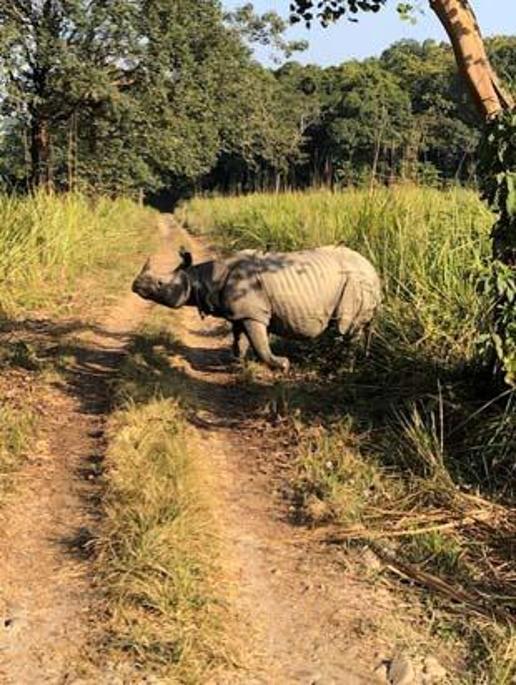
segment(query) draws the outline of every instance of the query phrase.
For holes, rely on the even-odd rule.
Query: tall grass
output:
[[[337,377],[344,403],[351,403],[355,419],[363,428],[384,419],[388,407],[395,430],[387,439],[400,444],[419,443],[425,431],[431,444],[445,440],[439,451],[458,455],[451,460],[455,477],[513,498],[515,489],[507,483],[512,463],[508,455],[516,450],[516,422],[512,392],[491,386],[478,357],[479,331],[490,304],[481,286],[490,250],[489,233],[493,218],[474,192],[462,189],[443,191],[425,188],[404,187],[374,191],[350,190],[336,194],[322,191],[219,198],[195,198],[181,207],[177,216],[191,228],[210,235],[224,247],[233,249],[251,247],[284,250],[342,242],[368,256],[381,274],[384,297],[371,356],[349,375],[349,359],[344,348],[333,339],[305,347],[299,359],[324,375]]]
[[[192,200],[179,209],[178,217],[192,229],[208,235],[226,249],[254,247],[285,250],[342,242],[369,257],[381,274],[384,297],[369,358],[359,351],[351,355],[346,345],[334,337],[290,347],[289,353],[297,362],[298,374],[274,386],[295,426],[323,421],[326,431],[314,438],[309,429],[295,454],[294,500],[301,517],[315,524],[321,516],[339,523],[346,539],[381,540],[401,558],[444,579],[450,586],[466,588],[481,606],[496,606],[508,616],[516,606],[513,589],[513,548],[504,542],[514,536],[516,419],[514,391],[496,386],[481,361],[479,332],[490,307],[481,287],[489,257],[492,218],[475,193],[461,189],[445,191],[406,187],[391,190],[295,193]],[[509,643],[514,650],[514,635],[500,624],[491,631],[467,618],[456,622],[456,635],[465,640],[468,683],[508,683],[515,672],[513,653],[500,662],[491,655],[503,653]],[[447,623],[444,601],[431,602],[434,630]],[[493,675],[500,665],[510,676]]]
[[[151,223],[150,214],[129,200],[100,198],[92,199],[79,194],[59,195],[40,193],[30,197],[0,196],[0,313],[14,314],[36,308],[64,305],[76,296],[80,279],[100,269],[114,272],[113,265],[120,271],[125,260],[136,253],[149,239],[149,234],[143,230],[146,223]]]
[[[336,194],[323,191],[209,199],[195,198],[180,209],[178,215],[189,227],[216,237],[227,248],[255,247],[287,250],[343,242],[371,259],[381,273],[387,304],[383,311],[386,325],[397,328],[399,336],[428,348],[433,347],[441,360],[469,359],[473,354],[479,319],[485,315],[488,302],[479,292],[478,285],[484,261],[489,252],[489,229],[492,222],[491,216],[473,192],[458,189],[445,192],[437,190],[410,187],[393,190],[377,190],[372,194],[362,190],[349,190]]]

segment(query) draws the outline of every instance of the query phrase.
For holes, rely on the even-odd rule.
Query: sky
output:
[[[378,55],[392,43],[403,38],[412,38],[420,41],[430,38],[440,41],[447,40],[444,30],[430,9],[426,0],[419,3],[424,12],[418,15],[417,24],[413,26],[407,22],[400,20],[395,10],[397,0],[389,0],[386,7],[377,15],[362,15],[358,24],[343,20],[329,28],[323,29],[314,23],[310,31],[299,25],[290,29],[287,36],[291,39],[305,39],[310,41],[310,48],[304,52],[298,54],[293,58],[304,64],[311,63],[327,66],[355,58],[361,59],[373,55]],[[471,0],[471,4],[474,9],[484,36],[496,34],[516,35],[516,0]],[[255,10],[260,13],[273,9],[283,16],[288,16],[289,0],[254,0]],[[257,59],[271,66],[270,49],[260,47],[255,52]],[[224,7],[230,9],[243,5],[248,0],[223,0]]]

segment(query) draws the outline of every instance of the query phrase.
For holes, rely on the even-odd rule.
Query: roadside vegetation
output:
[[[8,315],[23,315],[38,310],[53,311],[61,314],[72,313],[85,305],[84,297],[92,297],[95,289],[97,302],[110,295],[128,274],[132,273],[142,254],[152,251],[154,236],[148,228],[153,228],[152,213],[125,199],[91,198],[78,194],[57,195],[41,192],[32,196],[23,197],[0,195],[0,278],[3,287],[0,296],[0,321]],[[82,286],[85,282],[96,283],[86,295]],[[115,259],[118,266],[116,270],[111,268]]]
[[[29,449],[33,442],[37,423],[35,413],[28,407],[23,408],[9,405],[11,403],[1,403],[0,408],[0,506],[4,496],[10,489],[14,475],[26,457]]]
[[[466,683],[509,683],[515,674],[514,593],[515,480],[516,420],[514,391],[495,384],[483,365],[480,331],[489,306],[482,286],[492,218],[473,192],[461,190],[440,191],[422,188],[401,187],[392,190],[296,193],[191,200],[177,214],[187,226],[216,240],[222,248],[292,249],[342,241],[369,257],[382,274],[385,300],[367,358],[361,348],[351,352],[346,343],[330,335],[315,344],[291,344],[290,355],[298,361],[296,372],[288,379],[274,382],[269,401],[283,417],[292,437],[291,495],[298,523],[330,527],[315,532],[354,549],[357,542],[367,546],[402,580],[422,589],[435,633],[464,641]]]

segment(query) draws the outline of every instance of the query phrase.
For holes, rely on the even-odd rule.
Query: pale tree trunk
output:
[[[468,85],[479,113],[484,119],[488,120],[496,116],[501,110],[513,108],[514,104],[512,97],[504,91],[489,61],[479,26],[472,8],[467,0],[429,0],[430,6],[436,14],[444,27],[452,44],[459,69]]]

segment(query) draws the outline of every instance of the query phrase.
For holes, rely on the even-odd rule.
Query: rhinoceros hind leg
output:
[[[260,360],[273,369],[279,369],[285,372],[288,372],[290,364],[286,357],[274,356],[270,348],[267,330],[265,325],[254,320],[246,319],[242,323],[248,338],[254,351]]]
[[[239,321],[233,323],[233,343],[232,348],[233,354],[236,359],[243,360],[246,356],[249,349],[249,340],[246,334],[242,323]]]

